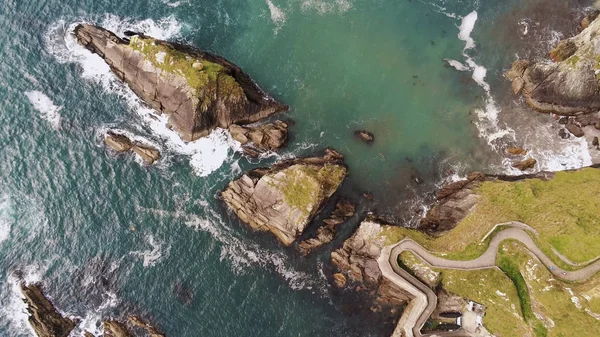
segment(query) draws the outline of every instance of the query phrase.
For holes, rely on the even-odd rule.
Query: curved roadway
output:
[[[468,261],[457,261],[444,259],[431,253],[411,239],[405,239],[394,245],[384,247],[378,259],[378,263],[383,275],[398,286],[411,294],[414,298],[406,308],[400,319],[392,336],[397,337],[445,336],[465,336],[464,332],[459,331],[451,332],[439,332],[422,335],[421,330],[427,320],[433,312],[437,305],[437,296],[429,287],[411,275],[398,265],[398,257],[403,251],[408,251],[416,255],[431,266],[436,268],[462,270],[475,270],[496,268],[496,259],[499,246],[503,241],[511,239],[523,243],[531,253],[543,263],[556,278],[568,281],[580,281],[588,278],[600,271],[600,259],[576,271],[566,271],[556,267],[552,261],[538,248],[528,233],[521,228],[530,229],[527,225],[517,223],[513,224],[503,224],[513,227],[498,232],[492,239],[487,250],[479,258]]]

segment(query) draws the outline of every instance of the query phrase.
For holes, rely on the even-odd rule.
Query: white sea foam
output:
[[[149,267],[154,266],[163,256],[163,254],[167,254],[170,250],[170,245],[167,245],[164,249],[164,243],[156,240],[152,234],[147,234],[149,235],[144,236],[144,240],[147,244],[151,246],[151,249],[140,251],[134,251],[130,253],[130,254],[142,257],[143,259],[143,267]]]
[[[14,218],[12,203],[10,197],[7,195],[0,195],[0,245],[4,241],[9,238],[13,220]]]
[[[25,94],[30,102],[36,110],[40,112],[40,117],[47,121],[51,124],[53,128],[57,130],[60,128],[61,118],[60,112],[63,107],[61,106],[56,106],[52,100],[48,96],[43,93],[39,91],[26,91]]]
[[[450,59],[445,59],[446,62],[451,66],[456,69],[460,71],[468,71],[469,69],[470,68],[466,65],[458,61]]]
[[[91,21],[93,20],[81,19],[74,23],[58,22],[50,27],[45,37],[47,50],[61,63],[78,63],[82,69],[81,75],[84,79],[100,84],[105,91],[119,96],[124,99],[130,110],[137,114],[146,126],[152,130],[152,134],[161,137],[169,151],[176,154],[190,156],[189,162],[196,174],[200,176],[206,176],[220,167],[230,156],[231,152],[241,151],[241,146],[231,138],[229,134],[223,130],[215,130],[211,135],[193,142],[184,143],[178,134],[167,126],[168,117],[160,114],[143,104],[140,100],[130,89],[114,76],[109,67],[98,55],[93,54],[78,44],[72,33],[78,23]],[[127,30],[143,32],[148,35],[165,40],[179,36],[182,26],[174,17],[169,17],[156,21],[150,19],[137,21],[128,18],[122,19],[112,15],[106,15],[98,24],[118,34],[122,34]]]
[[[462,18],[461,24],[459,28],[459,33],[458,35],[459,39],[466,42],[465,50],[475,48],[475,42],[471,35],[472,31],[474,30],[475,24],[478,18],[478,12],[474,11]]]
[[[274,3],[270,0],[266,0],[266,2],[269,8],[270,14],[271,19],[275,26],[279,28],[280,27],[284,24],[286,20],[286,16],[284,12],[280,8],[273,4]]]
[[[0,316],[5,317],[8,321],[10,330],[23,334],[34,336],[36,335],[34,331],[28,322],[28,315],[26,306],[23,300],[24,298],[21,292],[20,283],[24,281],[27,285],[40,282],[44,273],[39,266],[33,265],[22,268],[20,278],[15,274],[9,274],[8,278],[1,288],[2,294],[0,305]]]

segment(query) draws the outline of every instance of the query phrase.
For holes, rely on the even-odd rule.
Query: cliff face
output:
[[[21,284],[21,291],[24,297],[24,300],[27,306],[27,310],[30,316],[29,322],[38,337],[67,337],[77,324],[77,322],[68,318],[62,316],[49,300],[45,297],[38,285],[29,285]]]
[[[159,40],[140,34],[131,33],[130,40],[120,38],[113,33],[100,27],[84,24],[76,27],[74,33],[79,43],[100,56],[109,64],[113,72],[131,88],[143,101],[156,110],[169,115],[169,123],[185,141],[192,141],[206,135],[216,127],[227,128],[232,124],[245,124],[254,122],[278,112],[288,110],[287,106],[278,103],[265,93],[237,66],[221,57],[184,46]]]
[[[303,231],[317,213],[322,205],[329,199],[338,188],[347,174],[347,169],[343,164],[341,155],[329,149],[327,154],[321,158],[305,158],[285,161],[267,169],[258,169],[250,171],[237,180],[231,182],[221,194],[223,199],[242,221],[248,224],[255,229],[263,231],[270,231],[274,234],[286,245],[290,245]]]
[[[600,111],[600,20],[590,17],[586,23],[587,27],[579,35],[560,42],[550,54],[552,60],[537,63],[533,63],[526,60],[516,60],[506,76],[511,80],[515,94],[522,93],[529,105],[536,110],[543,112],[564,115],[575,115]]]

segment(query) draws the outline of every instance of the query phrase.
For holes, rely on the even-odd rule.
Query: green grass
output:
[[[600,336],[600,323],[585,310],[589,310],[593,313],[600,313],[600,276],[596,275],[584,283],[576,284],[561,282],[551,275],[549,271],[530,255],[526,248],[520,243],[516,241],[506,241],[501,247],[501,254],[499,258],[499,264],[502,260],[510,261],[509,273],[519,273],[522,279],[514,284],[524,282],[530,299],[531,313],[523,314],[529,317],[533,315],[536,321],[529,319],[538,336],[546,336],[567,337],[572,336],[585,337]],[[579,302],[580,308],[573,302]],[[544,321],[548,328],[544,327]],[[523,294],[519,290],[519,295]],[[541,320],[536,318],[541,316]]]
[[[132,36],[129,46],[140,53],[157,68],[171,74],[183,77],[193,92],[200,100],[200,106],[203,111],[207,111],[211,105],[218,97],[226,101],[230,101],[236,103],[245,99],[243,88],[237,82],[234,78],[226,73],[226,69],[219,64],[195,57],[177,50],[168,44],[151,38],[145,38],[137,36]]]
[[[305,217],[310,216],[318,205],[320,200],[333,194],[342,182],[345,177],[347,170],[344,166],[332,164],[326,164],[322,166],[312,165],[295,165],[285,169],[278,173],[278,179],[271,183],[283,192],[286,203],[302,212]]]

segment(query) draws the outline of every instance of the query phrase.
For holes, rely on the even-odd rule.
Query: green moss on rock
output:
[[[235,103],[239,102],[245,99],[244,90],[234,78],[228,74],[226,68],[219,64],[192,55],[178,50],[166,43],[148,37],[132,36],[129,46],[134,50],[143,54],[145,59],[152,63],[154,67],[163,71],[169,74],[183,77],[186,81],[192,92],[201,102],[200,106],[202,111],[207,111],[215,100],[219,98]]]
[[[332,164],[326,164],[322,166],[312,165],[294,165],[282,171],[275,176],[277,188],[281,190],[285,198],[286,203],[299,210],[307,217],[313,212],[314,208],[319,206],[320,201],[334,193],[343,180],[347,172],[346,168],[340,165]]]

